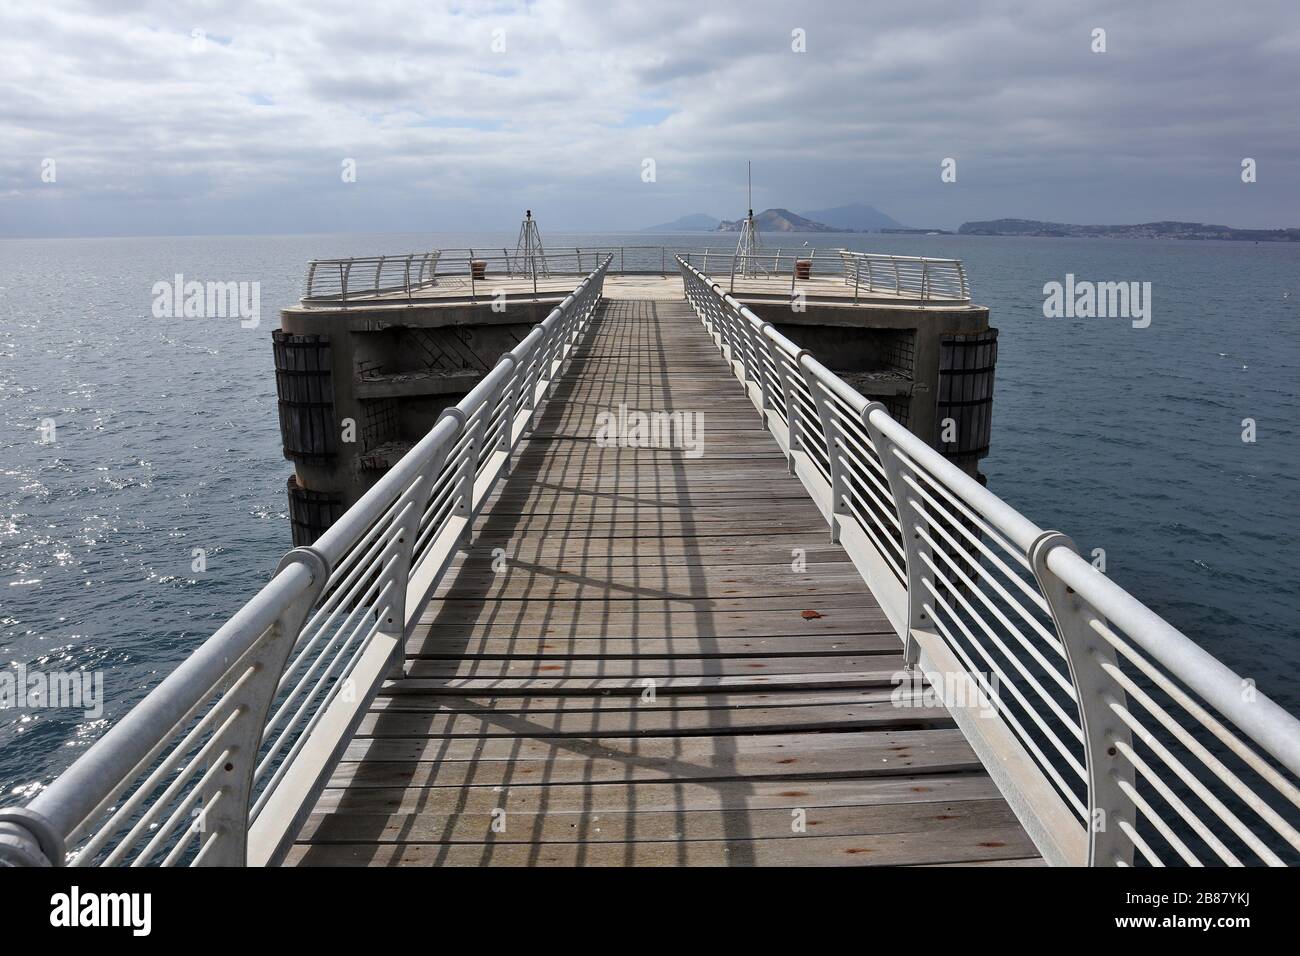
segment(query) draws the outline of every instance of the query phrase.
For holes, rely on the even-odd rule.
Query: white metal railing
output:
[[[287,553],[270,582],[26,807],[0,809],[0,863],[233,865],[275,863],[285,851],[377,687],[402,661],[403,637],[460,547],[470,539],[476,516],[500,477],[509,471],[513,451],[530,426],[538,403],[563,373],[566,361],[599,303],[608,256],[562,302],[492,369],[458,405],[445,411],[428,434],[311,546]]]
[[[503,278],[518,279],[546,280],[555,277],[582,277],[607,257],[610,261],[609,272],[653,273],[666,274],[675,264],[670,246],[601,246],[552,250],[527,257],[504,247],[443,249],[423,253],[313,260],[309,262],[302,298],[303,305],[336,305],[385,298],[402,301],[433,297],[443,301],[462,293],[469,299],[495,295],[495,284]],[[543,291],[557,291],[552,286]]]
[[[941,300],[970,302],[970,290],[963,264],[958,260],[872,254],[841,249],[839,253],[843,264],[845,282],[869,293],[884,293],[896,296],[917,298],[924,301]]]
[[[586,275],[598,261],[611,258],[610,274],[667,274],[679,255],[706,274],[730,274],[729,292],[763,293],[762,284],[743,286],[746,280],[767,280],[776,294],[779,283],[788,283],[791,293],[797,289],[802,265],[815,280],[840,279],[853,290],[854,300],[873,296],[911,300],[934,304],[969,304],[970,292],[963,264],[959,260],[873,254],[840,249],[821,253],[807,247],[781,248],[738,257],[733,250],[645,245],[551,249],[544,254],[524,257],[504,247],[449,249],[399,255],[313,260],[309,263],[302,299],[303,305],[335,306],[384,298],[397,301],[448,300],[460,295],[472,301],[497,294],[501,279],[532,279],[533,291],[556,292],[565,278]]]
[[[805,247],[737,255],[733,252],[710,249],[677,250],[678,256],[707,275],[728,275],[728,293],[762,293],[766,283],[788,283],[790,293],[796,292],[800,279],[816,281],[839,277],[852,290],[854,301],[867,297],[913,300],[930,304],[966,305],[970,303],[970,290],[963,264],[960,260],[874,254],[841,249],[819,254],[816,250]],[[816,293],[816,285],[803,287]]]
[[[370,298],[387,295],[403,295],[409,298],[421,290],[435,286],[441,250],[399,255],[337,259],[321,259],[309,261],[302,300],[345,302],[350,298]]]
[[[679,257],[687,297],[803,483],[897,630],[907,659],[944,698],[954,718],[1047,860],[1059,864],[1279,864],[1300,861],[1300,722],[1093,567],[1062,533],[1042,530],[958,468],[722,289],[720,285]]]

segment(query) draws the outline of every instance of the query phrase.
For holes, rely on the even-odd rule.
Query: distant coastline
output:
[[[872,233],[886,235],[949,235],[1017,237],[1212,240],[1290,242],[1300,241],[1300,228],[1268,229],[1240,228],[1189,221],[1159,221],[1133,224],[1087,225],[1014,218],[965,222],[956,231],[904,226],[873,207],[859,203],[820,212],[819,216],[801,215],[780,207],[768,209],[754,216],[760,233]],[[642,231],[655,232],[739,232],[744,220],[728,221],[697,213]]]
[[[1221,225],[1178,221],[1164,221],[1125,225],[1083,225],[1020,219],[1000,219],[988,221],[974,221],[963,223],[957,231],[959,235],[1033,237],[1159,239],[1257,241],[1300,241],[1300,228],[1280,229],[1241,229]]]

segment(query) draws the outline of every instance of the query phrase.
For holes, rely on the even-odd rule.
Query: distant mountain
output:
[[[1165,221],[1125,225],[1081,225],[1021,219],[1000,219],[989,221],[975,221],[963,223],[958,230],[961,235],[1101,238],[1145,238],[1203,240],[1212,239],[1250,241],[1300,241],[1300,229],[1240,229],[1221,225],[1175,221]]]
[[[699,231],[712,231],[718,228],[720,220],[705,214],[697,213],[684,216],[671,222],[649,227],[641,231],[652,232],[676,232]]]
[[[806,218],[782,208],[774,208],[763,211],[754,217],[760,232],[835,232],[841,230],[823,223]],[[717,225],[717,231],[740,232],[744,219],[734,221],[723,221]]]
[[[843,230],[871,232],[905,228],[901,223],[870,205],[859,202],[851,204],[802,213],[809,219],[818,221]]]

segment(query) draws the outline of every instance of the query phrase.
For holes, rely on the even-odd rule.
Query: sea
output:
[[[0,708],[0,805],[24,802],[52,779],[256,591],[291,544],[284,485],[292,467],[281,454],[271,344],[280,309],[298,303],[308,259],[471,247],[514,248],[514,232],[487,233],[0,240],[0,672],[89,670],[104,676],[103,712]],[[1300,713],[1300,244],[1237,242],[838,234],[763,236],[766,250],[831,252],[834,248],[963,259],[976,303],[988,306],[1000,334],[991,452],[981,465],[990,489],[1042,527],[1064,531],[1088,554],[1104,548],[1107,574],[1290,711]],[[1044,316],[1045,284],[1078,281],[1150,282],[1150,325],[1137,329],[1127,318],[1051,318]],[[155,316],[155,284],[184,280],[259,282],[260,322]],[[542,232],[550,248],[661,244],[729,249],[736,237],[723,234],[562,234]],[[196,548],[204,552],[205,570],[195,572]]]

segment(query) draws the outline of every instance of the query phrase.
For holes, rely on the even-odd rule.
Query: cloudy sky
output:
[[[805,210],[864,200],[911,225],[952,227],[965,220],[1009,216],[1081,222],[1128,222],[1178,218],[1248,226],[1300,226],[1300,4],[1293,0],[1201,3],[1182,0],[975,2],[637,0],[505,2],[273,2],[153,0],[5,2],[0,7],[0,235],[153,235],[510,229],[528,204],[554,229],[632,229],[697,211],[730,218],[743,214],[745,159],[755,163],[755,205]],[[1242,158],[1257,160],[1258,183],[1241,183]],[[957,160],[957,182],[940,182],[945,157]],[[1095,29],[1105,29],[1106,53],[1093,52]],[[356,182],[343,182],[344,161],[355,161]],[[646,158],[654,160],[654,182],[642,181]]]

